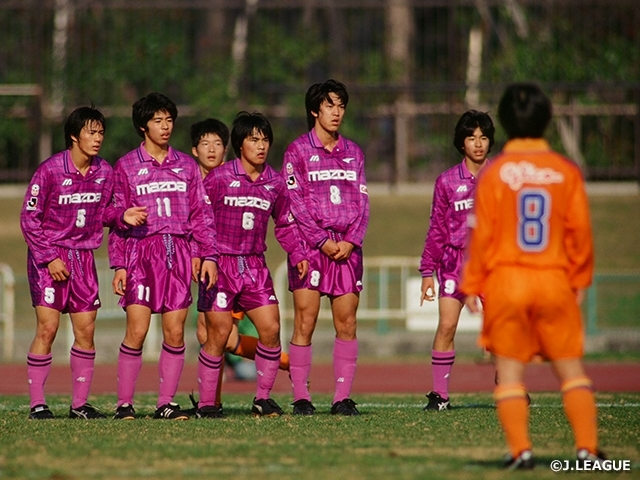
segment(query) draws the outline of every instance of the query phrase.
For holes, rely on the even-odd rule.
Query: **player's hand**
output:
[[[297,269],[299,273],[299,279],[301,279],[305,278],[308,273],[309,265],[309,264],[308,260],[303,260],[297,264]]]
[[[435,300],[435,289],[434,280],[432,276],[427,277],[423,277],[422,280],[421,289],[420,306],[422,306],[425,299],[430,302]]]
[[[470,312],[475,314],[480,313],[480,301],[478,296],[476,295],[470,295],[465,297],[465,304],[470,311]]]
[[[322,245],[321,250],[324,254],[333,259],[334,259],[335,255],[339,254],[340,252],[340,248],[336,242],[330,239],[329,239]]]
[[[347,260],[350,256],[354,248],[354,246],[352,243],[344,241],[338,241],[337,244],[339,248],[339,252],[333,257],[334,261]]]
[[[583,289],[576,289],[575,292],[577,305],[581,305],[584,300],[585,296],[585,290]]]
[[[121,269],[115,270],[114,277],[112,283],[113,293],[120,296],[124,296],[126,288],[127,279],[126,278],[127,274],[126,269]]]
[[[201,263],[202,263],[200,258],[195,257],[191,259],[192,269],[192,278],[193,282],[198,283],[200,274],[201,267]]]
[[[146,206],[139,206],[137,207],[131,207],[124,212],[123,218],[124,222],[131,226],[138,226],[143,225],[146,221],[148,215]]]
[[[200,282],[207,282],[206,290],[210,290],[214,286],[217,281],[218,277],[217,264],[213,261],[209,260],[205,260],[202,264],[200,275]]]
[[[51,276],[54,281],[64,281],[71,275],[67,268],[65,263],[60,258],[56,258],[48,264],[48,269]]]

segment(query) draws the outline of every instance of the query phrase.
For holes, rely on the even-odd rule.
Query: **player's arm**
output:
[[[148,215],[146,206],[128,206],[128,199],[126,194],[128,186],[128,182],[124,182],[122,178],[123,173],[119,166],[116,171],[106,181],[104,194],[105,198],[110,199],[109,203],[105,209],[103,217],[103,225],[111,229],[126,230],[131,227],[135,227],[145,224]],[[119,182],[118,188],[116,190],[116,182]]]
[[[500,210],[496,204],[495,196],[492,191],[495,187],[491,178],[485,170],[485,175],[481,176],[476,187],[474,202],[474,213],[470,213],[467,218],[469,229],[465,263],[459,288],[469,297],[478,296],[482,293],[487,275],[487,260],[492,251],[490,247],[494,233],[494,217],[499,214]],[[474,303],[478,309],[477,300],[470,297],[469,301]]]
[[[353,250],[354,246],[362,247],[368,225],[370,213],[370,206],[364,164],[364,156],[361,150],[357,149],[356,159],[358,167],[358,190],[356,194],[356,200],[358,204],[358,217],[349,226],[342,242],[337,242],[341,252],[333,259],[340,260],[349,258]]]
[[[50,236],[45,233],[43,226],[47,209],[51,196],[51,186],[47,179],[47,172],[43,172],[45,167],[41,166],[35,173],[27,189],[22,208],[20,218],[20,225],[25,240],[33,257],[38,265],[46,265],[57,258],[57,252],[49,240]]]
[[[285,152],[282,173],[288,192],[291,203],[291,210],[297,222],[304,237],[310,246],[317,248],[322,248],[323,244],[329,241],[327,233],[321,228],[317,224],[310,210],[308,203],[310,201],[317,201],[317,199],[309,199],[308,188],[308,172],[302,156],[294,149],[290,148]]]
[[[108,253],[110,268],[114,269],[117,273],[121,268],[125,274],[125,280],[119,289],[114,288],[115,293],[122,295],[126,287],[125,255],[126,229],[120,229],[112,227],[109,231],[108,240]],[[129,181],[120,160],[115,166],[114,179],[114,186],[111,205],[114,211],[124,212],[129,205],[130,201],[129,194]],[[116,283],[115,277],[113,283]]]
[[[207,189],[205,189],[202,179],[196,167],[194,166],[191,179],[188,190],[190,210],[188,221],[189,225],[194,226],[191,230],[192,240],[198,244],[190,247],[192,255],[195,251],[194,248],[197,248],[198,258],[203,258],[199,275],[202,282],[206,279],[209,288],[214,285],[217,280],[217,268],[215,264],[218,258],[218,254],[216,232],[214,214],[210,199],[206,191],[211,188],[209,182],[215,175],[215,171],[207,176]]]
[[[569,262],[568,275],[570,285],[576,290],[588,288],[592,281],[594,266],[594,259],[593,240],[588,201],[582,178],[579,175],[573,185],[573,189],[565,215],[565,235],[564,244]]]
[[[420,263],[419,270],[423,278],[432,277],[441,258],[448,235],[448,231],[446,223],[446,217],[449,205],[447,190],[440,176],[436,181],[431,208],[428,232],[427,233]]]
[[[290,210],[290,199],[286,188],[282,187],[274,203],[274,207],[272,211],[272,215],[275,224],[274,233],[277,240],[283,249],[288,255],[293,265],[297,265],[308,257],[308,253],[306,248],[306,244],[301,238],[299,229],[294,216]]]

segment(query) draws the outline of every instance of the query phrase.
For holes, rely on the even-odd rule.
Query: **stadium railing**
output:
[[[14,326],[15,304],[15,279],[13,271],[9,265],[2,263],[0,265],[0,289],[2,293],[0,299],[0,320],[3,324],[3,357],[5,361],[10,361],[13,359],[14,345]]]

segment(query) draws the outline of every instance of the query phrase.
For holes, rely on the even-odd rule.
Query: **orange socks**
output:
[[[591,381],[586,377],[580,377],[564,382],[561,387],[564,410],[574,434],[576,449],[586,449],[592,453],[596,453],[598,445],[597,436],[597,412],[593,393],[591,387]]]
[[[239,335],[239,341],[235,349],[231,353],[248,359],[255,360],[256,349],[258,341],[258,338],[247,335]],[[279,369],[289,371],[289,355],[283,351],[281,354]]]
[[[528,421],[529,413],[525,387],[520,383],[513,384],[501,384],[496,386],[494,393],[498,417],[506,437],[511,456],[515,459],[523,450],[531,450],[531,442],[529,438],[528,425]]]

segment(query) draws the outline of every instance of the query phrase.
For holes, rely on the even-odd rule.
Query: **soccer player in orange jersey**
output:
[[[579,307],[593,274],[593,246],[588,204],[582,175],[575,163],[553,151],[542,136],[552,116],[550,100],[536,85],[523,83],[510,85],[503,94],[498,110],[499,119],[509,138],[502,152],[482,171],[476,188],[475,213],[470,220],[471,233],[460,288],[467,296],[465,302],[471,311],[478,312],[478,295],[484,294],[484,319],[480,342],[495,356],[499,383],[494,392],[499,420],[505,433],[510,453],[504,467],[512,469],[528,469],[534,466],[528,429],[528,405],[523,376],[526,365],[538,352],[551,361],[560,382],[564,409],[574,434],[578,460],[600,461],[605,457],[598,449],[596,408],[591,383],[583,367],[583,326]]]

